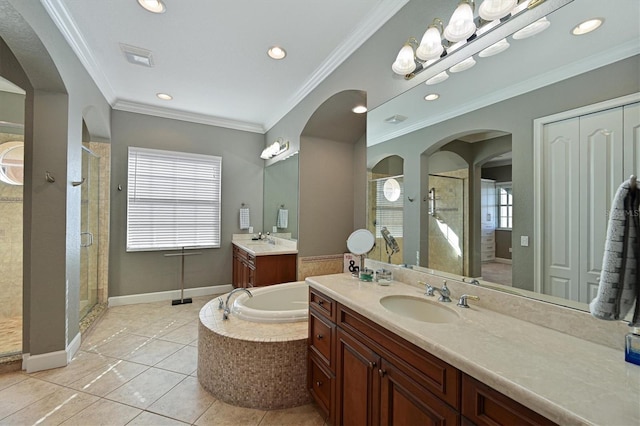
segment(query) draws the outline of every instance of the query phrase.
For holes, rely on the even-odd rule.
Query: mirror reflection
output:
[[[263,218],[263,230],[279,237],[296,240],[298,239],[298,187],[299,175],[298,156],[294,155],[269,165],[264,170]]]
[[[576,159],[576,170],[588,163],[616,178],[589,179],[590,174],[570,178],[581,184],[578,188],[560,187],[567,179],[558,179],[558,172],[570,168],[560,160],[573,157],[561,157],[555,138],[546,142],[556,150],[553,156],[543,158],[545,151],[537,147],[534,120],[637,93],[640,89],[637,77],[639,61],[637,14],[640,8],[637,2],[623,0],[614,11],[594,0],[585,0],[567,5],[549,15],[550,26],[544,32],[513,44],[512,48],[438,84],[421,84],[368,113],[368,166],[371,174],[368,203],[369,226],[377,226],[379,196],[372,186],[372,181],[401,175],[403,179],[402,230],[398,231],[401,253],[387,259],[380,231],[376,232],[379,260],[396,264],[404,264],[459,279],[463,276],[478,278],[483,285],[586,310],[589,296],[575,296],[573,279],[583,264],[590,268],[589,275],[597,274],[602,258],[595,255],[583,262],[572,257],[579,251],[591,254],[599,252],[588,241],[601,241],[593,234],[578,247],[573,243],[562,246],[564,229],[579,220],[557,202],[573,193],[582,200],[592,199],[588,182],[595,182],[592,191],[602,201],[630,173],[639,174],[634,160],[605,169],[604,150],[592,158]],[[608,146],[609,130],[620,140],[625,130],[602,122],[580,141],[595,146]],[[593,16],[604,17],[605,23],[597,31],[581,36],[571,35],[571,29],[581,21]],[[384,160],[394,157],[404,165],[400,172],[377,174]],[[607,204],[592,205],[601,233]],[[552,269],[575,271],[572,277],[559,275],[546,279],[544,273]],[[638,109],[625,108],[625,119],[640,123]],[[544,162],[555,167],[553,175],[546,175],[534,167]],[[440,94],[439,100],[427,102],[424,97],[431,92]],[[400,123],[388,118],[404,117]],[[546,201],[548,211],[540,207]],[[569,140],[568,133],[559,137]]]

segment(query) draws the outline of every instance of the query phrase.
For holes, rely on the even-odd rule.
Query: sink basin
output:
[[[422,298],[400,295],[382,297],[380,304],[386,309],[394,313],[404,317],[419,321],[433,323],[445,323],[457,320],[459,316],[457,312],[450,308],[442,305],[442,302],[438,302],[432,301]]]

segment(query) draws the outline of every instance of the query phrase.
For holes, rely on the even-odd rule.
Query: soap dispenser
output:
[[[638,365],[640,365],[640,327],[634,327],[632,332],[627,334],[625,340],[625,361]]]

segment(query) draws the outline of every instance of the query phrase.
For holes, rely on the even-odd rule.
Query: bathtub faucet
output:
[[[230,299],[233,294],[237,292],[242,291],[246,292],[249,296],[249,297],[253,297],[252,293],[248,290],[245,288],[236,288],[231,291],[227,297],[225,304],[223,315],[223,320],[227,320],[230,313],[229,302]]]

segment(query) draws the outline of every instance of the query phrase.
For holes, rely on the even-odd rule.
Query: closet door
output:
[[[580,119],[576,117],[558,122],[550,123],[544,126],[542,153],[543,179],[542,183],[544,244],[543,270],[543,293],[577,301],[579,290],[580,240],[579,218],[580,172],[579,155]]]
[[[624,177],[625,179],[632,175],[640,176],[640,103],[636,103],[624,106],[623,111],[624,143]]]
[[[576,189],[580,194],[579,220],[580,224],[580,277],[577,301],[588,303],[596,297],[602,264],[610,206],[616,191],[623,179],[623,111],[620,107],[586,115],[580,118],[580,179]],[[578,222],[578,215],[570,219]]]

